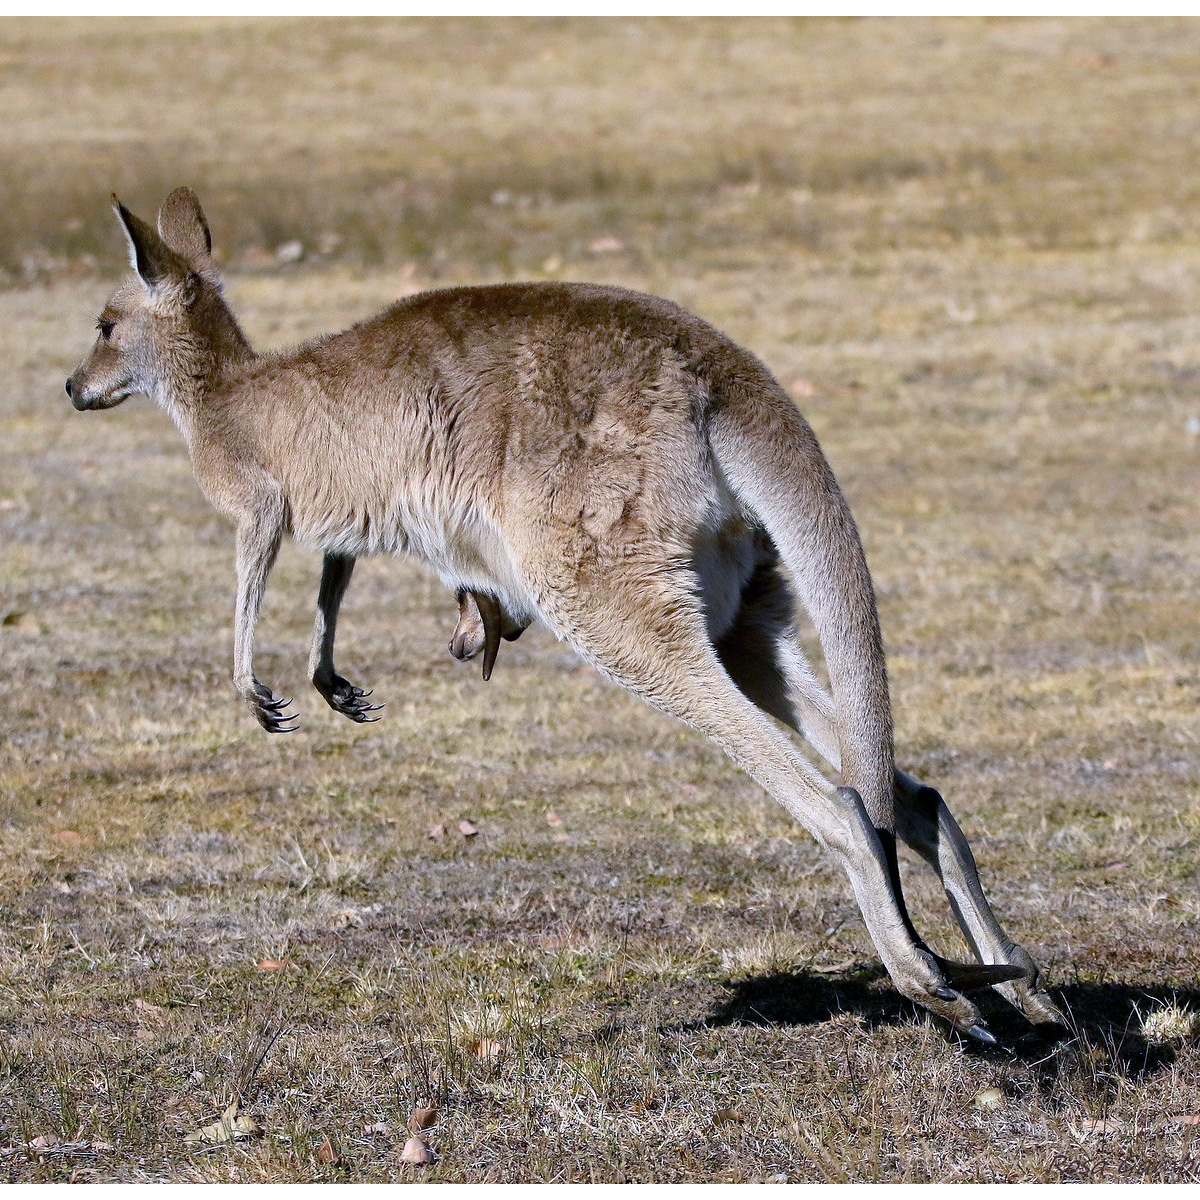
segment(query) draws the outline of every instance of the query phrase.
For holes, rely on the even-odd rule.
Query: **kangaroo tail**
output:
[[[857,528],[812,429],[773,379],[768,384],[742,385],[721,396],[709,413],[709,440],[717,462],[736,497],[766,529],[792,573],[801,603],[813,621],[825,658],[835,704],[843,781],[858,791],[875,826],[894,832],[894,756],[888,682],[874,593]]]

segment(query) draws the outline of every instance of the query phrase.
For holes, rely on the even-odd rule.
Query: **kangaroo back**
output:
[[[801,602],[813,621],[826,662],[836,709],[843,781],[858,790],[876,827],[894,831],[892,722],[885,662],[873,588],[857,528],[813,431],[779,386],[769,378],[757,386],[740,382],[714,406],[709,425],[710,442],[719,465],[735,495],[768,532],[793,575]]]

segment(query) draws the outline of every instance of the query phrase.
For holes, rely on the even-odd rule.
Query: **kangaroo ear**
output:
[[[169,248],[185,259],[196,269],[202,269],[210,265],[212,243],[210,229],[196,194],[189,187],[182,187],[173,191],[163,203],[159,211],[157,221],[158,233]]]
[[[184,282],[190,270],[188,263],[170,249],[151,227],[133,214],[113,195],[113,207],[127,241],[131,265],[147,286],[154,287],[169,280]]]

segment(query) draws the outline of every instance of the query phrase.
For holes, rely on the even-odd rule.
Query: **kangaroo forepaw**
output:
[[[384,708],[384,704],[368,704],[365,699],[372,695],[372,691],[361,689],[339,675],[335,674],[328,679],[313,679],[314,686],[326,701],[331,708],[357,723],[373,723],[381,718],[369,715]]]
[[[276,698],[270,689],[257,680],[253,680],[251,688],[243,694],[245,701],[261,727],[269,733],[289,733],[298,728],[298,715],[286,710],[292,702],[289,698]]]

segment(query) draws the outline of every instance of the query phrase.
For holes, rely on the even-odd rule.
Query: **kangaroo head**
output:
[[[180,403],[217,368],[222,358],[236,357],[249,349],[221,294],[220,280],[211,257],[211,234],[198,200],[190,188],[179,188],[166,198],[158,214],[157,231],[128,210],[113,196],[113,207],[126,239],[132,272],[111,295],[97,321],[98,336],[89,354],[67,381],[66,390],[76,410],[112,408],[134,393],[148,394],[167,407]]]

